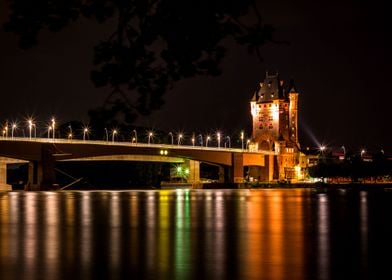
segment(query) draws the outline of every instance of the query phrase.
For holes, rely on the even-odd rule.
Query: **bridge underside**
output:
[[[273,155],[271,154],[235,150],[223,149],[182,147],[166,145],[132,145],[124,143],[115,144],[111,145],[99,143],[73,143],[65,141],[57,141],[50,143],[42,141],[1,141],[0,150],[0,155],[7,155],[7,157],[18,158],[29,161],[29,184],[39,186],[39,189],[50,189],[56,181],[55,170],[55,163],[58,161],[113,161],[117,160],[130,161],[140,161],[163,162],[185,164],[194,166],[193,170],[196,170],[191,180],[196,182],[199,178],[199,166],[200,162],[212,163],[221,166],[227,174],[224,176],[225,182],[244,183],[244,167],[251,171],[253,177],[263,181],[271,181],[273,170]],[[3,166],[3,173],[0,172],[0,183],[5,184],[6,182],[4,172],[6,164],[11,162],[9,159],[2,162]]]
[[[100,156],[88,157],[71,159],[67,159],[59,160],[60,161],[137,161],[144,162],[142,161],[155,162],[179,163],[184,163],[186,159],[182,158],[177,158],[165,156],[160,156],[150,155],[146,156],[140,155],[107,155],[105,156]]]

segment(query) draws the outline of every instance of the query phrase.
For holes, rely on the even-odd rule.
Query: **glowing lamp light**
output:
[[[153,137],[153,132],[149,132],[148,135],[148,144],[152,143],[151,142],[151,137]]]
[[[84,142],[86,138],[86,134],[90,133],[89,132],[89,128],[88,127],[84,127],[83,132],[83,140]],[[113,131],[113,135],[115,132],[116,131]]]
[[[166,150],[160,150],[160,155],[168,155],[168,151]]]

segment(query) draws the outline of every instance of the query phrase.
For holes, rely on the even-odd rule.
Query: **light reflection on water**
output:
[[[373,279],[385,268],[379,255],[391,245],[388,235],[392,233],[388,216],[391,212],[391,192],[371,192],[357,191],[318,193],[310,189],[267,189],[263,190],[194,190],[57,192],[16,192],[0,193],[0,279],[204,279],[343,279],[352,274],[357,279]]]

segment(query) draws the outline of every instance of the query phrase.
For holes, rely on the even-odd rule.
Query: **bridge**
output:
[[[247,149],[238,149],[232,148],[161,144],[87,140],[41,138],[9,137],[1,137],[0,142],[0,189],[11,189],[7,184],[6,175],[7,164],[18,162],[28,163],[28,185],[37,190],[45,190],[52,189],[56,182],[55,165],[57,161],[93,160],[108,161],[118,160],[139,161],[181,162],[189,167],[189,175],[188,182],[194,184],[200,181],[200,162],[218,165],[225,171],[226,182],[239,183],[244,182],[244,166],[251,166],[257,169],[258,178],[263,181],[272,181],[274,153],[266,151],[254,151]]]

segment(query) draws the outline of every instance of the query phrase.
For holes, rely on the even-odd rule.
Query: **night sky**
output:
[[[175,132],[183,131],[189,135],[193,132],[204,133],[216,131],[239,131],[244,128],[249,128],[251,120],[249,102],[258,84],[264,78],[266,70],[272,73],[277,71],[285,82],[293,78],[300,93],[300,141],[303,146],[315,146],[321,143],[337,147],[344,145],[347,149],[358,150],[362,148],[372,151],[383,149],[388,153],[392,153],[391,103],[392,99],[391,67],[391,28],[387,26],[387,9],[384,1],[339,1],[260,1],[259,6],[266,23],[271,23],[276,29],[276,39],[289,42],[289,44],[268,44],[262,50],[263,61],[229,41],[225,43],[230,50],[222,66],[223,74],[217,78],[200,77],[179,82],[171,92],[167,93],[163,107],[149,116],[138,120],[137,124]],[[101,105],[111,89],[95,89],[89,78],[92,65],[92,48],[101,38],[110,34],[111,28],[82,19],[58,33],[43,32],[39,38],[39,45],[27,51],[17,48],[17,36],[0,31],[0,82],[1,88],[0,121],[16,119],[22,121],[27,115],[33,115],[45,122],[54,114],[59,121],[78,120],[88,122],[87,109]],[[0,21],[4,22],[6,15],[5,1],[0,1]]]

